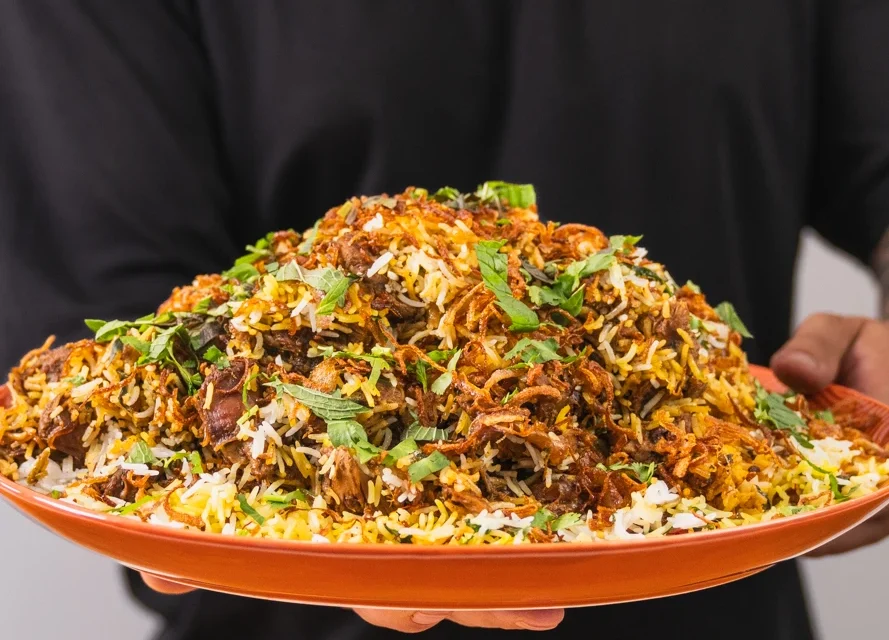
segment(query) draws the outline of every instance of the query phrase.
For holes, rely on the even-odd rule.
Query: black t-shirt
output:
[[[708,0],[369,2],[274,2],[270,0],[98,1],[3,0],[0,7],[0,367],[6,368],[51,332],[66,340],[83,336],[83,317],[136,317],[153,309],[175,285],[228,266],[244,245],[272,229],[305,227],[347,196],[449,184],[467,191],[486,178],[535,183],[543,216],[597,225],[607,233],[643,233],[652,258],[667,264],[676,280],[696,280],[714,301],[731,299],[757,339],[747,342],[752,361],[763,362],[787,338],[792,276],[800,228],[810,224],[835,244],[865,261],[889,222],[889,3],[884,0]],[[558,631],[533,637],[588,636],[682,638],[703,633],[724,638],[799,639],[811,637],[795,565],[789,563],[732,585],[667,600],[572,611]],[[239,599],[205,592],[182,597],[161,597],[135,585],[137,596],[170,620],[163,638],[384,638],[395,634],[370,628],[348,612]],[[494,639],[500,632],[462,629],[459,637]],[[429,637],[450,637],[456,629],[441,625]]]

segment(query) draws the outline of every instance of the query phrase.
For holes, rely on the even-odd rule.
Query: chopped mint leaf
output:
[[[609,238],[611,247],[616,251],[624,251],[628,245],[631,247],[636,245],[643,237],[642,235],[635,236],[619,235],[614,235]]]
[[[543,341],[523,338],[507,353],[503,357],[508,360],[518,357],[525,363],[532,364],[547,362],[554,360],[561,360],[562,358],[558,353],[558,344],[555,339],[549,338]]]
[[[453,355],[447,366],[447,371],[441,375],[432,383],[431,390],[438,395],[442,395],[448,388],[451,384],[453,379],[453,372],[455,371],[457,363],[463,350],[457,350]]]
[[[741,320],[732,304],[728,302],[722,302],[714,309],[722,321],[726,324],[733,330],[737,332],[744,337],[749,338],[754,338]]]
[[[512,322],[509,329],[513,331],[529,331],[539,327],[539,319],[536,313],[521,301],[515,298],[507,281],[507,256],[499,252],[505,241],[481,241],[476,244],[476,252],[482,277],[487,288],[494,293],[499,305],[509,316]]]
[[[410,465],[408,471],[411,482],[419,482],[424,478],[449,466],[450,462],[448,458],[440,452],[436,451],[430,455]]]
[[[146,442],[139,440],[130,450],[126,462],[138,464],[145,464],[149,465],[154,463],[157,460]]]

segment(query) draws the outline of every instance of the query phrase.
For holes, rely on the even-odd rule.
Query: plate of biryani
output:
[[[0,493],[21,511],[59,534],[127,565],[184,584],[250,596],[320,604],[428,609],[528,608],[603,604],[682,593],[735,580],[811,550],[860,523],[889,502],[889,409],[851,390],[835,387],[809,398],[782,387],[768,370],[748,364],[741,341],[752,336],[729,301],[711,306],[695,283],[678,281],[643,249],[640,236],[607,236],[591,226],[540,221],[533,187],[490,181],[471,193],[413,188],[394,196],[355,197],[331,209],[310,230],[269,232],[222,274],[203,275],[175,291],[150,315],[133,320],[86,320],[92,338],[61,346],[48,342],[24,356],[0,392]]]

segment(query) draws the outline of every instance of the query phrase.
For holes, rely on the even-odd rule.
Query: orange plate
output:
[[[311,604],[412,609],[467,610],[567,607],[606,604],[675,595],[737,580],[816,548],[865,520],[889,502],[889,486],[867,496],[793,517],[737,528],[642,540],[485,547],[333,544],[233,537],[167,528],[94,512],[49,498],[0,476],[0,493],[22,512],[67,539],[129,566],[179,583],[245,596]],[[861,411],[879,418],[870,435],[883,446],[889,442],[889,408],[848,389],[833,386],[812,400],[818,406],[831,406],[841,399],[856,398]],[[767,369],[754,367],[754,373],[768,389],[779,390],[780,385]]]

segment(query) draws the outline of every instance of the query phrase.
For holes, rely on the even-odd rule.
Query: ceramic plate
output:
[[[861,498],[800,515],[737,528],[642,540],[487,547],[432,547],[405,545],[342,545],[236,537],[167,528],[94,512],[47,497],[0,477],[0,494],[22,512],[68,540],[109,557],[129,567],[187,585],[246,596],[312,604],[411,609],[467,610],[568,607],[607,604],[675,595],[737,580],[816,548],[857,525],[889,503],[889,486]],[[860,410],[879,418],[870,435],[883,446],[889,443],[889,408],[846,388],[831,387],[811,401],[824,408],[853,396]],[[754,373],[769,390],[781,390],[770,371],[754,366]]]

